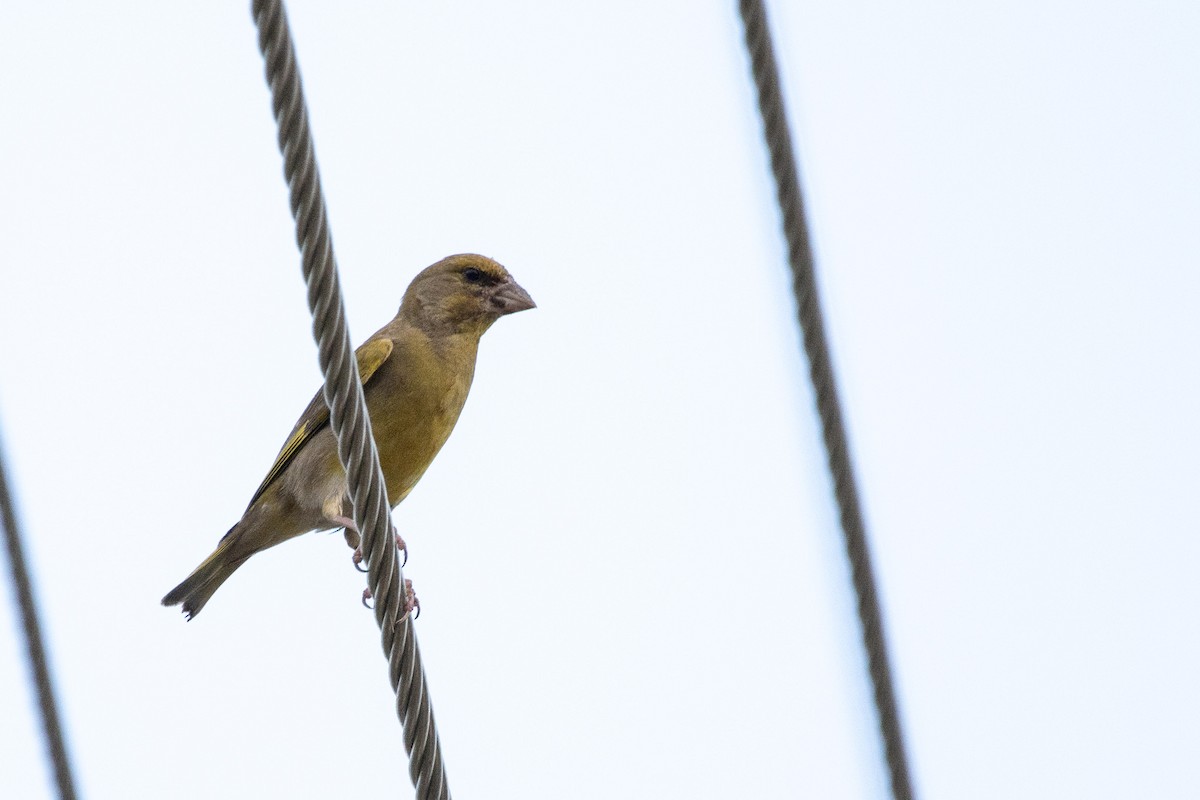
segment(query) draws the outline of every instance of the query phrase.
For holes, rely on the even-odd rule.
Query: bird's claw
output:
[[[352,562],[356,569],[364,574],[369,571],[361,565],[364,560],[361,543],[355,547],[352,557]],[[396,532],[395,537],[395,543],[397,548],[403,556],[400,565],[401,570],[407,565],[408,555],[408,549],[406,544],[400,535]]]
[[[419,618],[420,614],[420,604],[414,590],[412,581],[409,579],[404,579],[404,600],[403,615],[412,614],[413,619]],[[374,609],[372,590],[368,587],[363,590],[362,597],[362,602],[363,606],[369,609]]]
[[[415,593],[411,580],[405,579],[404,584],[405,600],[404,611],[405,615],[411,614],[414,620],[420,617],[420,603]]]

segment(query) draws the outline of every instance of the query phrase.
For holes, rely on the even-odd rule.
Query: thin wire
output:
[[[892,789],[895,800],[910,800],[914,797],[894,687],[883,623],[854,473],[818,296],[813,257],[794,152],[780,86],[780,80],[762,0],[738,0],[758,98],[788,249],[798,314],[828,458],[828,464],[841,517],[843,537],[856,595],[862,634]]]
[[[418,798],[449,800],[450,796],[418,647],[410,616],[403,611],[405,596],[389,506],[357,367],[345,322],[345,313],[307,112],[292,39],[281,0],[253,0],[252,7],[272,100],[296,230],[321,368],[325,378],[324,394],[353,500],[355,522],[359,530],[383,646],[410,761],[409,772]]]
[[[6,469],[3,448],[0,446],[0,520],[3,526],[14,594],[20,611],[27,652],[26,656],[34,689],[37,695],[45,747],[52,766],[60,800],[75,800],[77,795],[70,761],[59,716],[49,661],[45,647],[30,573],[27,564],[19,525]]]

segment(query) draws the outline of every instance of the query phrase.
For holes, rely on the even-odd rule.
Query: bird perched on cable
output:
[[[460,254],[442,260],[419,273],[407,289],[396,317],[357,348],[356,357],[390,504],[394,508],[411,492],[451,433],[471,386],[480,337],[501,316],[536,307],[533,299],[498,262],[476,254]],[[318,392],[301,416],[242,517],[221,540],[215,551],[161,601],[167,606],[180,604],[189,619],[198,613],[224,581],[253,554],[310,531],[345,527],[348,544],[359,547],[350,495],[322,392]]]

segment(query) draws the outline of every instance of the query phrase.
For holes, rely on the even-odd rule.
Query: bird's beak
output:
[[[536,304],[526,290],[511,279],[499,285],[491,298],[491,302],[496,306],[501,315],[505,315],[534,308]]]

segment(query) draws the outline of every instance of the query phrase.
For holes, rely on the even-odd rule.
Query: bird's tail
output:
[[[164,606],[182,605],[182,609],[189,620],[198,614],[214,593],[245,561],[248,556],[234,554],[237,537],[233,536],[234,530],[232,529],[222,540],[214,552],[203,562],[182,582],[168,593],[161,601]]]

